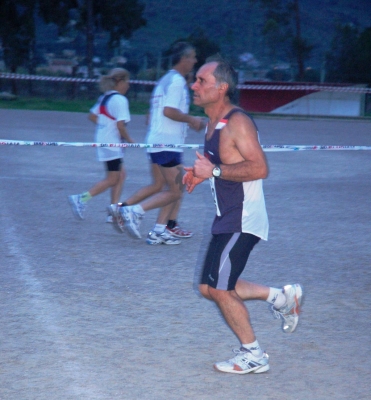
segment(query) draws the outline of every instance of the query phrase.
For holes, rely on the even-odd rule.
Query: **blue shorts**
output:
[[[201,284],[206,284],[216,289],[225,290],[229,291],[234,290],[237,281],[244,269],[251,251],[261,238],[248,233],[227,233],[225,234],[214,234],[210,243],[205,259],[203,270],[201,277]]]
[[[105,162],[106,166],[106,170],[110,172],[113,171],[120,171],[123,162],[122,158],[117,159],[111,160]]]
[[[157,164],[163,167],[169,168],[170,167],[174,167],[179,165],[182,164],[182,152],[166,151],[162,151],[160,152],[148,153],[151,160],[153,164]]]

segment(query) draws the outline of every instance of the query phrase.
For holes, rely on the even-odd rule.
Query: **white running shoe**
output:
[[[113,216],[111,215],[107,215],[106,219],[106,223],[113,223]]]
[[[125,230],[125,221],[122,216],[120,212],[120,208],[122,208],[117,204],[111,204],[111,205],[107,207],[107,211],[110,216],[112,216],[112,220],[113,226],[119,233],[123,233]]]
[[[86,204],[81,201],[81,197],[80,193],[79,195],[72,195],[68,196],[68,198],[72,211],[76,218],[80,219],[84,219],[84,215],[86,208]]]
[[[165,230],[164,232],[160,234],[155,232],[156,231],[150,231],[148,234],[146,241],[147,244],[152,245],[162,244],[169,245],[177,245],[181,243],[181,241],[170,234]]]
[[[294,332],[297,326],[299,318],[300,308],[302,302],[303,294],[303,290],[300,284],[295,284],[291,285],[287,285],[283,287],[283,292],[286,298],[286,304],[277,310],[273,305],[271,309],[276,319],[282,318],[283,321],[282,328],[285,333],[290,333]]]
[[[262,357],[256,357],[248,350],[243,347],[239,349],[235,349],[233,350],[236,355],[235,357],[227,361],[215,363],[213,368],[218,371],[230,373],[240,374],[253,373],[260,373],[268,371],[270,369],[269,364],[269,358],[268,354],[264,352]]]
[[[141,235],[139,229],[140,224],[142,217],[142,215],[138,213],[133,210],[134,206],[127,206],[123,207],[118,207],[118,212],[122,217],[125,221],[125,227],[131,236],[135,237],[136,238],[141,238]]]

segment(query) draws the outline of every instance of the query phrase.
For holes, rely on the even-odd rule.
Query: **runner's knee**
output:
[[[200,284],[199,287],[199,291],[202,296],[210,300],[211,300],[211,297],[209,293],[209,286],[205,284]]]
[[[111,187],[114,186],[119,183],[122,178],[122,176],[120,172],[116,172],[118,173],[109,173],[106,179],[106,180]]]

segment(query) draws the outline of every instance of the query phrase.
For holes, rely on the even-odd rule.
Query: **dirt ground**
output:
[[[103,167],[96,159],[95,149],[85,147],[0,146],[0,303],[0,400],[193,399],[197,400],[242,399],[277,400],[370,399],[371,263],[371,151],[308,151],[267,153],[271,173],[264,184],[270,227],[269,241],[258,243],[242,276],[249,280],[276,287],[299,281],[305,289],[305,301],[298,331],[290,335],[280,332],[280,321],[273,319],[265,302],[250,302],[248,306],[258,340],[270,356],[270,372],[258,375],[234,375],[215,372],[212,367],[214,362],[228,359],[239,344],[212,303],[200,297],[195,289],[198,272],[208,240],[214,208],[208,183],[202,183],[192,195],[185,194],[179,219],[182,225],[195,233],[193,238],[184,240],[180,246],[152,246],[116,232],[105,220],[105,209],[109,202],[108,192],[91,200],[85,221],[74,220],[66,196],[87,190],[103,176]],[[267,118],[256,118],[263,144],[328,145],[371,145],[371,122],[366,120]],[[0,139],[81,142],[93,142],[93,127],[84,114],[73,113],[0,110]],[[122,199],[150,181],[148,162],[144,149],[126,149],[124,158],[128,174]],[[139,144],[145,140],[145,116],[134,116],[128,130]],[[141,227],[144,238],[158,215],[155,210],[147,213]],[[204,135],[190,131],[187,143],[202,143]],[[185,165],[193,162],[195,150],[185,150]]]

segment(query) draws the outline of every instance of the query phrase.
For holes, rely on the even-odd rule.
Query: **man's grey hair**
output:
[[[190,43],[186,42],[177,42],[172,46],[170,50],[171,54],[171,62],[172,66],[174,66],[178,64],[182,58],[184,56],[188,55],[191,51],[195,50],[194,48]]]
[[[217,58],[215,59],[211,59],[209,60],[215,62],[218,64],[213,73],[214,78],[215,77],[217,84],[225,83],[229,85],[226,94],[230,98],[228,99],[233,99],[236,94],[237,90],[238,78],[238,74],[229,62],[221,58]]]

